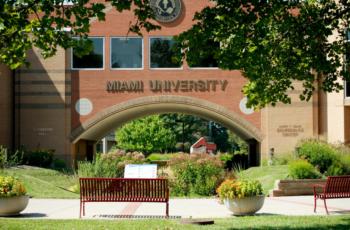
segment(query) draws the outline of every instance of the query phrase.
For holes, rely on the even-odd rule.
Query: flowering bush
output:
[[[221,183],[221,185],[217,188],[217,192],[221,200],[228,198],[228,199],[239,198],[250,197],[252,196],[263,195],[263,191],[261,183],[259,181],[255,180],[237,179],[239,180],[232,179],[228,179]]]
[[[0,197],[9,197],[25,195],[26,194],[26,190],[24,186],[20,181],[15,178],[11,176],[0,176]]]
[[[85,162],[87,161],[78,162],[78,173],[79,177],[106,177],[110,178],[117,177],[123,177],[124,173],[124,168],[126,164],[141,164],[145,162],[145,158],[143,154],[139,152],[126,152],[122,150],[116,150],[113,152],[102,154],[96,154],[96,159],[92,162]]]
[[[321,178],[321,174],[317,171],[315,167],[306,160],[302,159],[301,159],[290,162],[288,165],[289,177],[291,177],[293,179],[312,179]]]
[[[215,189],[222,180],[224,175],[224,169],[223,164],[220,159],[216,156],[211,156],[207,154],[179,154],[174,157],[170,159],[169,165],[172,170],[173,174],[173,178],[170,179],[171,185],[171,190],[174,195],[186,195],[193,194],[204,195],[206,196],[215,194]]]

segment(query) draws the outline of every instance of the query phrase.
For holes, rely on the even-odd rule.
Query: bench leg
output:
[[[169,204],[167,201],[166,206],[166,216],[168,219],[169,215]]]
[[[85,202],[83,202],[83,216],[85,216]]]
[[[314,196],[314,214],[316,212],[317,202],[317,198],[318,197]]]
[[[82,216],[82,212],[84,217],[85,215],[85,202],[80,202],[80,209],[79,218],[83,217]]]
[[[324,203],[327,215],[329,215],[328,208],[327,209],[326,199],[324,199]]]

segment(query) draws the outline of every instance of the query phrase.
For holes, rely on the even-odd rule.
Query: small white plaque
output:
[[[78,113],[83,116],[87,115],[91,113],[93,108],[92,102],[90,100],[86,98],[83,98],[79,99],[76,103],[75,108],[77,112]]]
[[[157,178],[157,164],[147,164],[141,165],[133,164],[129,164],[125,166],[124,174],[124,178]]]
[[[254,109],[250,108],[247,108],[246,103],[247,105],[247,99],[248,101],[247,97],[243,97],[245,98],[241,99],[239,106],[240,109],[242,113],[246,114],[247,115],[253,114],[254,113]]]

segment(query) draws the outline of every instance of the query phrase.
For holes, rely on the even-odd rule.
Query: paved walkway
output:
[[[165,215],[165,203],[120,203],[114,202],[112,203],[86,203],[86,215],[82,218],[87,219],[111,218],[126,217],[132,216],[134,218],[158,218]],[[233,216],[224,206],[218,203],[217,199],[171,199],[169,205],[169,213],[172,218],[221,218]],[[79,200],[75,199],[30,199],[28,206],[22,213],[21,217],[26,218],[31,218],[70,219],[74,219],[79,218]],[[256,214],[261,215],[326,215],[322,200],[318,202],[317,213],[313,212],[313,196],[290,196],[288,197],[266,197],[263,208]],[[332,199],[327,201],[329,211],[331,215],[350,214],[350,199]]]

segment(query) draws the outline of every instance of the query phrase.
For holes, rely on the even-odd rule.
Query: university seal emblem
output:
[[[162,22],[171,22],[177,19],[181,12],[181,0],[150,0],[150,2],[151,6],[154,11],[156,20]]]

